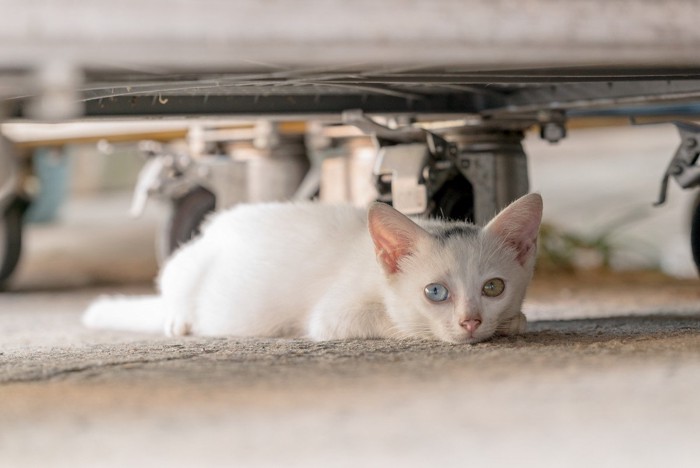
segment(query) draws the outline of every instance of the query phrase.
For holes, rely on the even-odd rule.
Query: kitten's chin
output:
[[[453,334],[449,336],[441,338],[445,341],[455,344],[468,344],[473,345],[490,339],[493,335],[487,335],[483,336],[479,335],[475,336],[469,336],[467,333]]]

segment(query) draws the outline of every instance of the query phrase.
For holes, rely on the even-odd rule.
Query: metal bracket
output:
[[[200,186],[215,194],[216,208],[227,207],[246,199],[248,187],[245,169],[246,163],[231,159],[228,155],[216,154],[204,154],[195,158],[185,153],[173,151],[156,142],[146,141],[140,145],[148,160],[140,172],[134,192],[130,213],[131,217],[140,217],[149,198],[154,197],[166,200],[176,199],[184,195],[195,187]]]
[[[659,197],[654,206],[662,205],[666,200],[669,180],[672,176],[680,186],[685,189],[694,187],[700,185],[700,165],[698,165],[698,160],[700,156],[700,125],[687,122],[673,121],[681,137],[681,142],[669,164],[665,172],[661,182]]]
[[[419,214],[425,212],[428,206],[428,191],[422,179],[423,169],[426,165],[430,156],[427,145],[423,143],[409,143],[380,148],[373,173],[375,177],[391,175],[391,191],[393,207],[406,214]]]
[[[195,184],[191,177],[185,177],[193,163],[188,155],[175,155],[165,149],[160,143],[152,141],[145,141],[140,143],[140,150],[147,156],[147,162],[140,171],[134,191],[129,215],[137,219],[144,211],[148,198],[152,196],[167,198],[175,198],[178,194],[182,195]]]
[[[344,123],[356,126],[364,132],[373,136],[379,148],[373,173],[377,187],[382,192],[381,187],[386,185],[388,178],[390,182],[392,203],[395,208],[405,214],[423,214],[428,211],[430,198],[433,192],[440,188],[426,183],[426,179],[434,180],[439,179],[435,173],[452,169],[457,155],[457,147],[440,136],[421,128],[406,126],[394,129],[384,126],[365,116],[362,111],[352,110],[343,113]]]
[[[419,141],[423,138],[424,130],[416,127],[408,126],[404,126],[397,128],[392,128],[382,125],[366,116],[362,110],[358,109],[347,110],[342,113],[343,124],[352,125],[356,127],[366,134],[374,136],[380,145],[395,143],[410,143]]]

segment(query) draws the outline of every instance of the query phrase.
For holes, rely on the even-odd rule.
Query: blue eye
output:
[[[442,302],[448,299],[449,295],[449,291],[444,285],[437,283],[431,283],[425,287],[424,292],[426,296],[430,301],[435,302]]]

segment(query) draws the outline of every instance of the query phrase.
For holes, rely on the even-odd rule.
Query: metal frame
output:
[[[421,92],[395,89],[387,84],[381,90],[363,87],[349,88],[341,93],[324,85],[307,84],[303,86],[293,86],[287,83],[265,84],[209,90],[204,95],[200,89],[189,89],[186,94],[168,94],[164,92],[148,95],[114,91],[118,95],[95,98],[89,96],[92,92],[84,92],[83,115],[89,117],[188,116],[206,115],[244,118],[261,117],[298,120],[336,118],[346,109],[359,109],[366,113],[392,115],[398,114],[444,116],[479,114],[488,118],[509,118],[518,117],[549,121],[544,111],[584,112],[588,115],[625,106],[632,113],[635,106],[700,102],[700,79],[672,80],[587,81],[574,83],[564,82],[505,84],[493,87],[481,84],[463,83],[464,91],[444,90],[441,85],[427,81],[430,77],[425,77]],[[11,100],[8,106],[8,117],[13,119],[32,117],[32,99]]]
[[[421,0],[352,1],[306,0],[283,2],[196,0],[180,2],[165,0],[95,0],[91,2],[0,0],[0,24],[0,97],[10,99],[10,116],[60,120],[83,116],[138,116],[211,115],[320,117],[352,108],[371,113],[478,113],[492,115],[533,113],[543,109],[597,108],[653,102],[700,100],[700,32],[694,20],[700,13],[700,4],[683,0],[656,2],[630,0],[571,2],[556,0],[437,0],[427,3]]]
[[[452,66],[475,69],[511,67],[570,66],[589,64],[617,66],[698,64],[697,47],[700,37],[695,20],[700,12],[700,4],[683,0],[667,0],[663,2],[624,0],[589,0],[585,2],[563,2],[559,0],[436,0],[429,2],[418,0],[352,0],[298,0],[294,2],[262,2],[257,0],[172,2],[168,0],[94,0],[90,2],[43,0],[2,0],[0,22],[0,69],[32,69],[60,58],[85,68],[123,72],[142,72],[222,70],[251,72],[283,70],[299,66],[323,69],[326,73],[359,65],[364,69],[412,66]]]
[[[352,0],[301,0],[290,2],[195,0],[175,2],[168,0],[94,0],[87,2],[44,0],[0,0],[0,73],[0,100],[5,118],[59,121],[73,118],[220,115],[227,117],[340,121],[342,112],[353,108],[372,115],[414,116],[419,115],[470,116],[474,121],[452,136],[459,150],[452,160],[450,170],[458,170],[473,186],[476,222],[484,222],[498,209],[527,190],[527,164],[520,142],[523,130],[538,123],[543,137],[552,142],[564,138],[567,113],[594,113],[625,106],[634,114],[638,105],[700,102],[700,30],[697,26],[700,3],[687,1],[590,0],[582,3],[557,0]],[[424,175],[417,172],[426,160],[443,162],[428,138],[416,147],[412,158],[401,162],[415,135],[384,149],[399,171],[384,167],[405,189],[414,211],[424,209]],[[666,177],[689,175],[688,185],[698,183],[696,157],[673,160]],[[141,203],[152,182],[172,169],[166,156],[151,164],[151,178],[140,187]],[[217,181],[208,174],[187,171],[186,182],[205,180],[222,191],[230,174]],[[429,164],[427,168],[440,182],[441,168]],[[421,203],[410,201],[417,193]]]

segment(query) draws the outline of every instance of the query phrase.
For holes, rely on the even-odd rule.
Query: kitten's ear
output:
[[[385,203],[373,203],[369,209],[368,216],[368,228],[375,247],[377,258],[386,273],[390,275],[399,271],[399,261],[406,256],[411,254],[414,250],[418,241],[422,238],[430,236],[429,234],[407,217]]]
[[[502,210],[484,229],[491,234],[500,238],[516,249],[518,254],[517,259],[520,264],[524,266],[529,257],[535,252],[538,233],[542,217],[543,204],[540,194],[533,193],[523,196]]]

